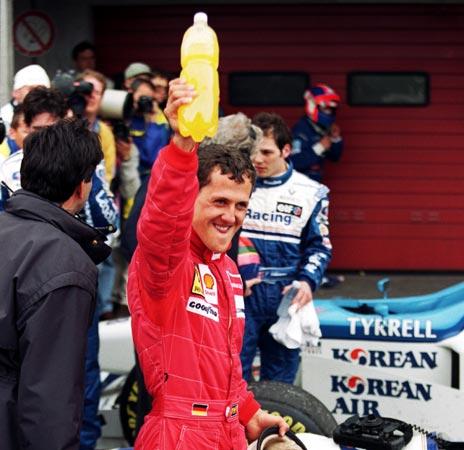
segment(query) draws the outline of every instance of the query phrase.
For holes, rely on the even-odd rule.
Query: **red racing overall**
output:
[[[243,450],[247,448],[244,427],[260,407],[242,378],[242,370],[239,357],[244,327],[244,311],[242,283],[234,262],[225,254],[213,253],[207,249],[191,227],[194,204],[198,191],[196,151],[189,153],[182,151],[172,143],[162,150],[153,168],[146,201],[138,225],[138,246],[131,263],[128,287],[128,296],[132,319],[133,337],[147,388],[154,399],[152,411],[146,418],[136,442],[135,449],[164,450]]]

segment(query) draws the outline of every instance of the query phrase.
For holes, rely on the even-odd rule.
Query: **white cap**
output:
[[[48,88],[50,87],[50,80],[45,70],[39,65],[34,64],[25,67],[21,69],[14,75],[14,81],[13,90],[19,89],[25,86],[44,86]]]
[[[202,12],[199,12],[194,15],[194,19],[193,22],[196,23],[200,23],[200,22],[204,23],[208,23],[208,17],[206,13]]]

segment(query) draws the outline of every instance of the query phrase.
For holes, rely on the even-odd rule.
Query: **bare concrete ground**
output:
[[[315,298],[320,299],[343,298],[361,298],[365,299],[382,297],[380,293],[377,289],[377,282],[384,278],[390,278],[390,287],[388,291],[388,296],[393,297],[419,295],[431,293],[464,281],[464,272],[442,273],[388,273],[341,272],[329,274],[332,276],[344,276],[344,281],[331,288],[321,288],[315,294]]]

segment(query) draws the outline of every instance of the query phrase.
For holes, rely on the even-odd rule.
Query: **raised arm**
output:
[[[172,277],[188,252],[194,204],[198,190],[196,145],[192,139],[183,137],[178,133],[177,112],[179,107],[190,102],[196,93],[181,78],[170,82],[168,103],[165,112],[174,134],[170,144],[162,150],[152,169],[146,200],[137,227],[138,246],[134,256],[139,272],[139,280],[144,286],[148,293],[153,294],[155,298],[163,298],[168,288],[172,286]]]

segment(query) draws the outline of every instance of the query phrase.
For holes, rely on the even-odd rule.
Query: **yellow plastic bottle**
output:
[[[191,136],[197,142],[201,142],[205,136],[211,137],[215,135],[218,127],[219,83],[218,75],[219,47],[216,34],[212,28],[208,26],[206,13],[195,13],[193,25],[187,29],[184,35],[181,47],[181,64],[182,68],[181,75],[188,83],[194,86],[197,96],[190,104],[181,106],[179,110],[179,131],[183,137]]]

